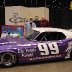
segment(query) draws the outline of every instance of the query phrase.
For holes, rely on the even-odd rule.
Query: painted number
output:
[[[40,52],[41,50],[41,55],[49,55],[49,51],[47,45],[44,43],[39,43],[38,46]]]
[[[58,46],[56,42],[51,42],[53,43],[39,43],[38,46],[39,50],[41,55],[49,55],[50,53],[53,54],[59,54],[59,50]]]

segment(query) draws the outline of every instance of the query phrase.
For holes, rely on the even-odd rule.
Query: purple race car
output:
[[[67,30],[55,28],[33,28],[33,30],[32,34],[28,35],[26,38],[22,37],[18,38],[20,37],[9,37],[1,38],[0,41],[0,64],[7,67],[15,65],[17,63],[21,63],[32,62],[45,61],[54,60],[71,58],[72,60],[72,32]]]

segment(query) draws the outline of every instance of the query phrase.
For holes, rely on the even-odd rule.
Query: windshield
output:
[[[27,35],[26,38],[26,39],[31,40],[32,40],[37,36],[39,36],[37,35],[41,32],[33,30],[32,33]]]

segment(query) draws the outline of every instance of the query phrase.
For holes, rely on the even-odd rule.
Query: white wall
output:
[[[9,21],[9,20],[12,16],[13,18],[13,13],[18,13],[18,16],[22,18],[24,18],[35,17],[36,15],[39,16],[40,19],[43,15],[44,16],[49,20],[49,9],[44,7],[32,8],[25,7],[21,6],[11,6],[9,7],[5,7],[5,19],[6,25],[13,25],[15,24]],[[18,24],[18,25],[22,25],[25,24],[21,22],[19,23]]]
[[[49,9],[48,8],[44,8],[44,15],[46,18],[46,20],[47,18],[49,22]]]

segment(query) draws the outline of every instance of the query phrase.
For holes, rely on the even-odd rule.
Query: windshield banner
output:
[[[1,37],[6,36],[9,34],[15,36],[13,35],[23,36],[24,32],[24,26],[20,26],[10,25],[4,25],[6,26],[2,26],[2,33]]]

